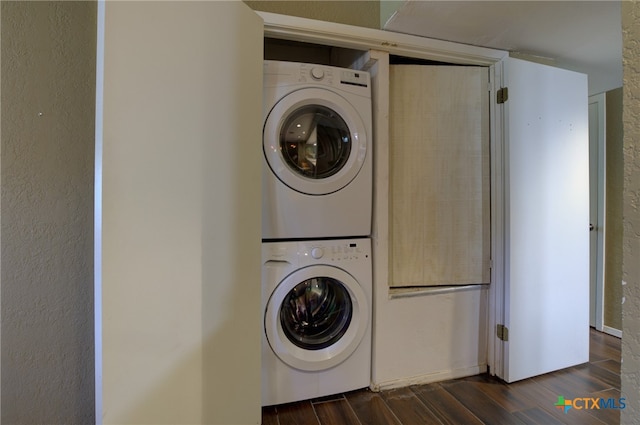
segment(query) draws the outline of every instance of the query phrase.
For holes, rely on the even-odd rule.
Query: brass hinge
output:
[[[500,340],[504,341],[508,341],[508,328],[505,326],[501,324],[497,324],[496,329],[497,336]]]
[[[502,88],[500,88],[497,92],[497,102],[498,104],[502,104],[506,102],[508,99],[508,88],[506,87]]]

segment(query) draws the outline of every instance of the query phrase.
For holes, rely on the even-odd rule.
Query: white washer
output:
[[[262,406],[285,403],[329,395],[370,386],[371,362],[371,328],[372,282],[371,244],[369,239],[350,239],[343,240],[263,242],[262,292],[263,322],[262,353]]]
[[[370,75],[365,72],[319,65],[274,61],[265,61],[264,66],[263,191],[263,209],[262,218],[263,240],[292,239],[315,239],[329,237],[369,237],[371,230],[372,202],[372,150],[371,139],[372,113]]]

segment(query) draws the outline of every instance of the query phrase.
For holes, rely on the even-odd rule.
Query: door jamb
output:
[[[508,117],[508,110],[504,103],[498,104],[496,100],[496,94],[499,89],[506,86],[506,70],[505,64],[506,58],[493,65],[490,71],[492,78],[490,85],[491,145],[491,254],[492,261],[491,276],[491,283],[489,290],[488,350],[487,362],[490,374],[501,378],[505,376],[505,343],[497,335],[498,324],[505,324],[505,276],[509,263],[507,258],[508,252],[506,248],[505,229],[508,218],[508,211],[505,204],[506,195],[508,187],[507,168],[508,147],[506,141]]]
[[[605,265],[604,260],[605,250],[605,246],[604,242],[606,233],[605,223],[606,215],[605,202],[606,204],[606,192],[605,190],[606,178],[606,97],[605,93],[600,93],[589,97],[589,104],[597,103],[598,107],[598,131],[597,150],[598,154],[597,173],[597,219],[594,225],[596,230],[602,229],[602,232],[596,232],[596,254],[595,277],[595,288],[590,288],[590,296],[596,298],[590,302],[595,303],[592,317],[594,320],[595,329],[599,331],[604,331],[604,283]]]

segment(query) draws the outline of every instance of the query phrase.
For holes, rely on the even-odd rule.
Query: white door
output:
[[[507,340],[503,344],[503,380],[511,382],[586,362],[589,357],[589,165],[587,76],[578,73],[510,58],[504,64],[509,97],[504,105],[506,117],[505,174],[505,299],[504,324],[508,330]]]
[[[98,81],[96,119],[95,287],[96,419],[97,424],[154,423],[260,423],[260,290],[247,282],[260,282],[260,197],[261,159],[261,117],[263,21],[242,2],[99,2],[97,68]]]

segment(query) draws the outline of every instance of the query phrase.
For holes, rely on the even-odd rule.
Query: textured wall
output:
[[[623,149],[622,112],[622,87],[606,93],[606,201],[605,210],[606,224],[604,268],[605,272],[604,299],[604,325],[618,330],[622,330],[622,287],[621,283],[622,275],[622,201],[623,179]]]
[[[624,149],[623,230],[623,279],[626,283],[622,291],[626,301],[623,305],[622,376],[622,396],[627,398],[627,408],[622,411],[621,424],[640,424],[640,399],[639,395],[640,381],[640,263],[640,203],[640,45],[640,5],[635,1],[622,1],[622,11],[624,82],[623,113],[624,137]]]
[[[252,9],[256,10],[314,19],[326,21],[379,29],[380,27],[380,3],[378,0],[340,1],[278,1],[270,0],[254,1],[244,0]]]
[[[1,217],[0,240],[1,264],[1,411],[3,424],[88,424],[94,421],[93,334],[93,171],[95,83],[96,2],[5,2],[1,4],[1,174]]]

